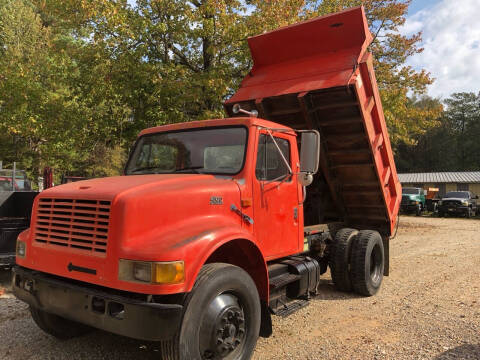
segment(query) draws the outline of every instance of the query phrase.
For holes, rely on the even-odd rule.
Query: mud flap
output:
[[[384,271],[383,275],[385,276],[389,276],[389,241],[390,241],[389,237],[383,237],[382,239],[384,250]]]

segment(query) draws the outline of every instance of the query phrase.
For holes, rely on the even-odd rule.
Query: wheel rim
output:
[[[237,353],[240,352],[245,342],[246,331],[246,327],[244,311],[239,300],[235,295],[227,293],[223,293],[214,298],[206,310],[200,329],[199,349],[202,359],[208,360],[217,359],[229,359],[234,358]]]
[[[373,284],[378,284],[380,281],[382,274],[383,269],[382,268],[383,260],[380,246],[377,243],[373,248],[370,257],[370,277],[371,279]]]

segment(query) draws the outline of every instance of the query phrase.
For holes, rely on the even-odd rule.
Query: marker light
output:
[[[18,240],[17,239],[16,248],[16,254],[18,257],[25,258],[26,254],[26,244],[24,241]]]

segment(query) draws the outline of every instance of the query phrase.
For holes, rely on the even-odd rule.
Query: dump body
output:
[[[254,64],[235,95],[225,103],[225,111],[233,116],[232,108],[237,102],[244,110],[258,110],[259,117],[297,129],[317,129],[322,137],[320,173],[309,188],[309,197],[305,205],[305,225],[320,224],[341,221],[352,227],[376,229],[386,236],[391,235],[396,224],[401,198],[401,186],[398,179],[372,63],[372,55],[366,50],[372,39],[362,6],[342,12],[308,21],[250,38],[249,44]]]

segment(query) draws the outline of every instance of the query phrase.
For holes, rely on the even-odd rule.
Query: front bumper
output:
[[[442,213],[453,214],[466,214],[468,211],[469,207],[467,206],[444,205],[443,205],[442,205],[438,207],[438,211]]]
[[[147,341],[158,341],[172,338],[180,326],[183,309],[182,305],[174,304],[161,304],[139,300],[124,295],[114,294],[108,289],[91,286],[87,284],[58,277],[16,266],[13,270],[12,288],[16,297],[30,305],[65,318],[116,334]]]
[[[400,209],[401,212],[406,213],[415,212],[418,206],[418,204],[401,204]]]

